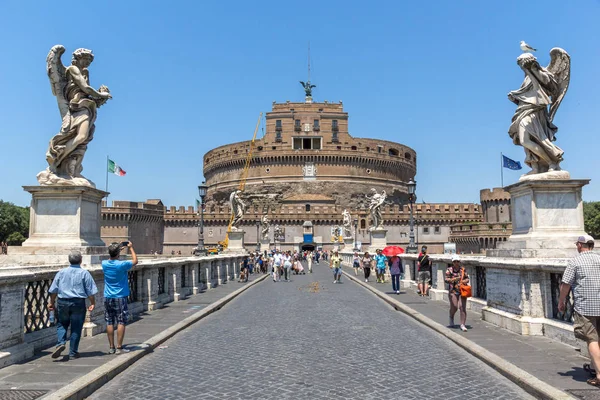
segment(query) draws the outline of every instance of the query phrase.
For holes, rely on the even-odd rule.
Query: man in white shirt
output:
[[[280,251],[278,250],[277,250],[273,257],[273,269],[272,274],[273,272],[273,281],[275,282],[279,281],[279,271],[283,263],[283,257]]]

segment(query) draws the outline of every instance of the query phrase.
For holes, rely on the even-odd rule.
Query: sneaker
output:
[[[448,326],[450,327],[454,327],[455,325],[454,320],[451,316],[449,319],[449,324]]]
[[[131,351],[125,348],[121,347],[122,348],[116,348],[116,352],[114,353],[118,354],[127,353]]]
[[[463,324],[462,325],[461,323],[460,328],[463,332],[466,332],[467,330],[466,326]]]
[[[64,344],[60,344],[62,345],[57,346],[52,354],[51,358],[55,359],[61,356],[61,353],[66,349],[66,345]]]
[[[333,284],[337,283],[337,280],[336,282],[334,279]]]
[[[114,348],[109,348],[109,350],[108,354],[114,354],[116,353],[116,349]]]
[[[368,279],[365,279],[365,283],[368,283]]]
[[[396,294],[400,294],[400,291],[398,290],[397,289]]]
[[[69,356],[69,360],[72,360],[80,358],[80,354],[78,351],[77,353],[71,354]]]

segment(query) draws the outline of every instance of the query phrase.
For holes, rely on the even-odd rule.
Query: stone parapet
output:
[[[0,368],[30,358],[35,352],[56,344],[56,329],[50,321],[47,306],[49,299],[48,290],[56,273],[68,264],[61,265],[40,265],[28,267],[17,266],[0,268],[0,297],[2,304],[0,315]],[[129,285],[131,292],[128,300],[130,313],[134,316],[144,311],[151,311],[162,308],[164,304],[182,299],[189,295],[223,284],[234,277],[238,276],[243,254],[229,254],[225,255],[198,257],[168,257],[145,258],[129,272]],[[85,268],[92,274],[99,290],[94,311],[87,313],[83,336],[91,336],[105,331],[103,290],[104,286],[104,277],[100,264]]]

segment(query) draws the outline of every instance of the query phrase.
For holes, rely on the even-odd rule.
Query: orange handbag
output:
[[[464,298],[472,297],[472,288],[470,285],[466,285],[462,283],[462,282],[464,278],[464,267],[461,272],[461,277],[460,284],[459,288],[461,297],[466,297]]]

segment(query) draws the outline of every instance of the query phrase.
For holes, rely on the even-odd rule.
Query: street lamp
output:
[[[355,232],[354,233],[354,251],[358,251],[357,240],[357,233],[358,219],[356,218],[353,219],[354,228]]]
[[[261,249],[260,248],[259,233],[259,229],[261,224],[260,219],[259,220],[257,216],[256,225],[256,252],[259,253]]]
[[[200,256],[206,255],[206,250],[204,244],[203,227],[204,229],[204,202],[207,192],[208,186],[205,184],[205,180],[198,186],[198,190],[201,201],[200,204],[200,221],[198,227],[198,243],[195,255]]]
[[[410,223],[409,244],[406,252],[410,254],[417,254],[418,250],[415,243],[414,224],[413,209],[413,205],[416,200],[416,196],[415,192],[416,188],[416,181],[410,180],[407,185],[408,189],[409,198],[410,206]]]

